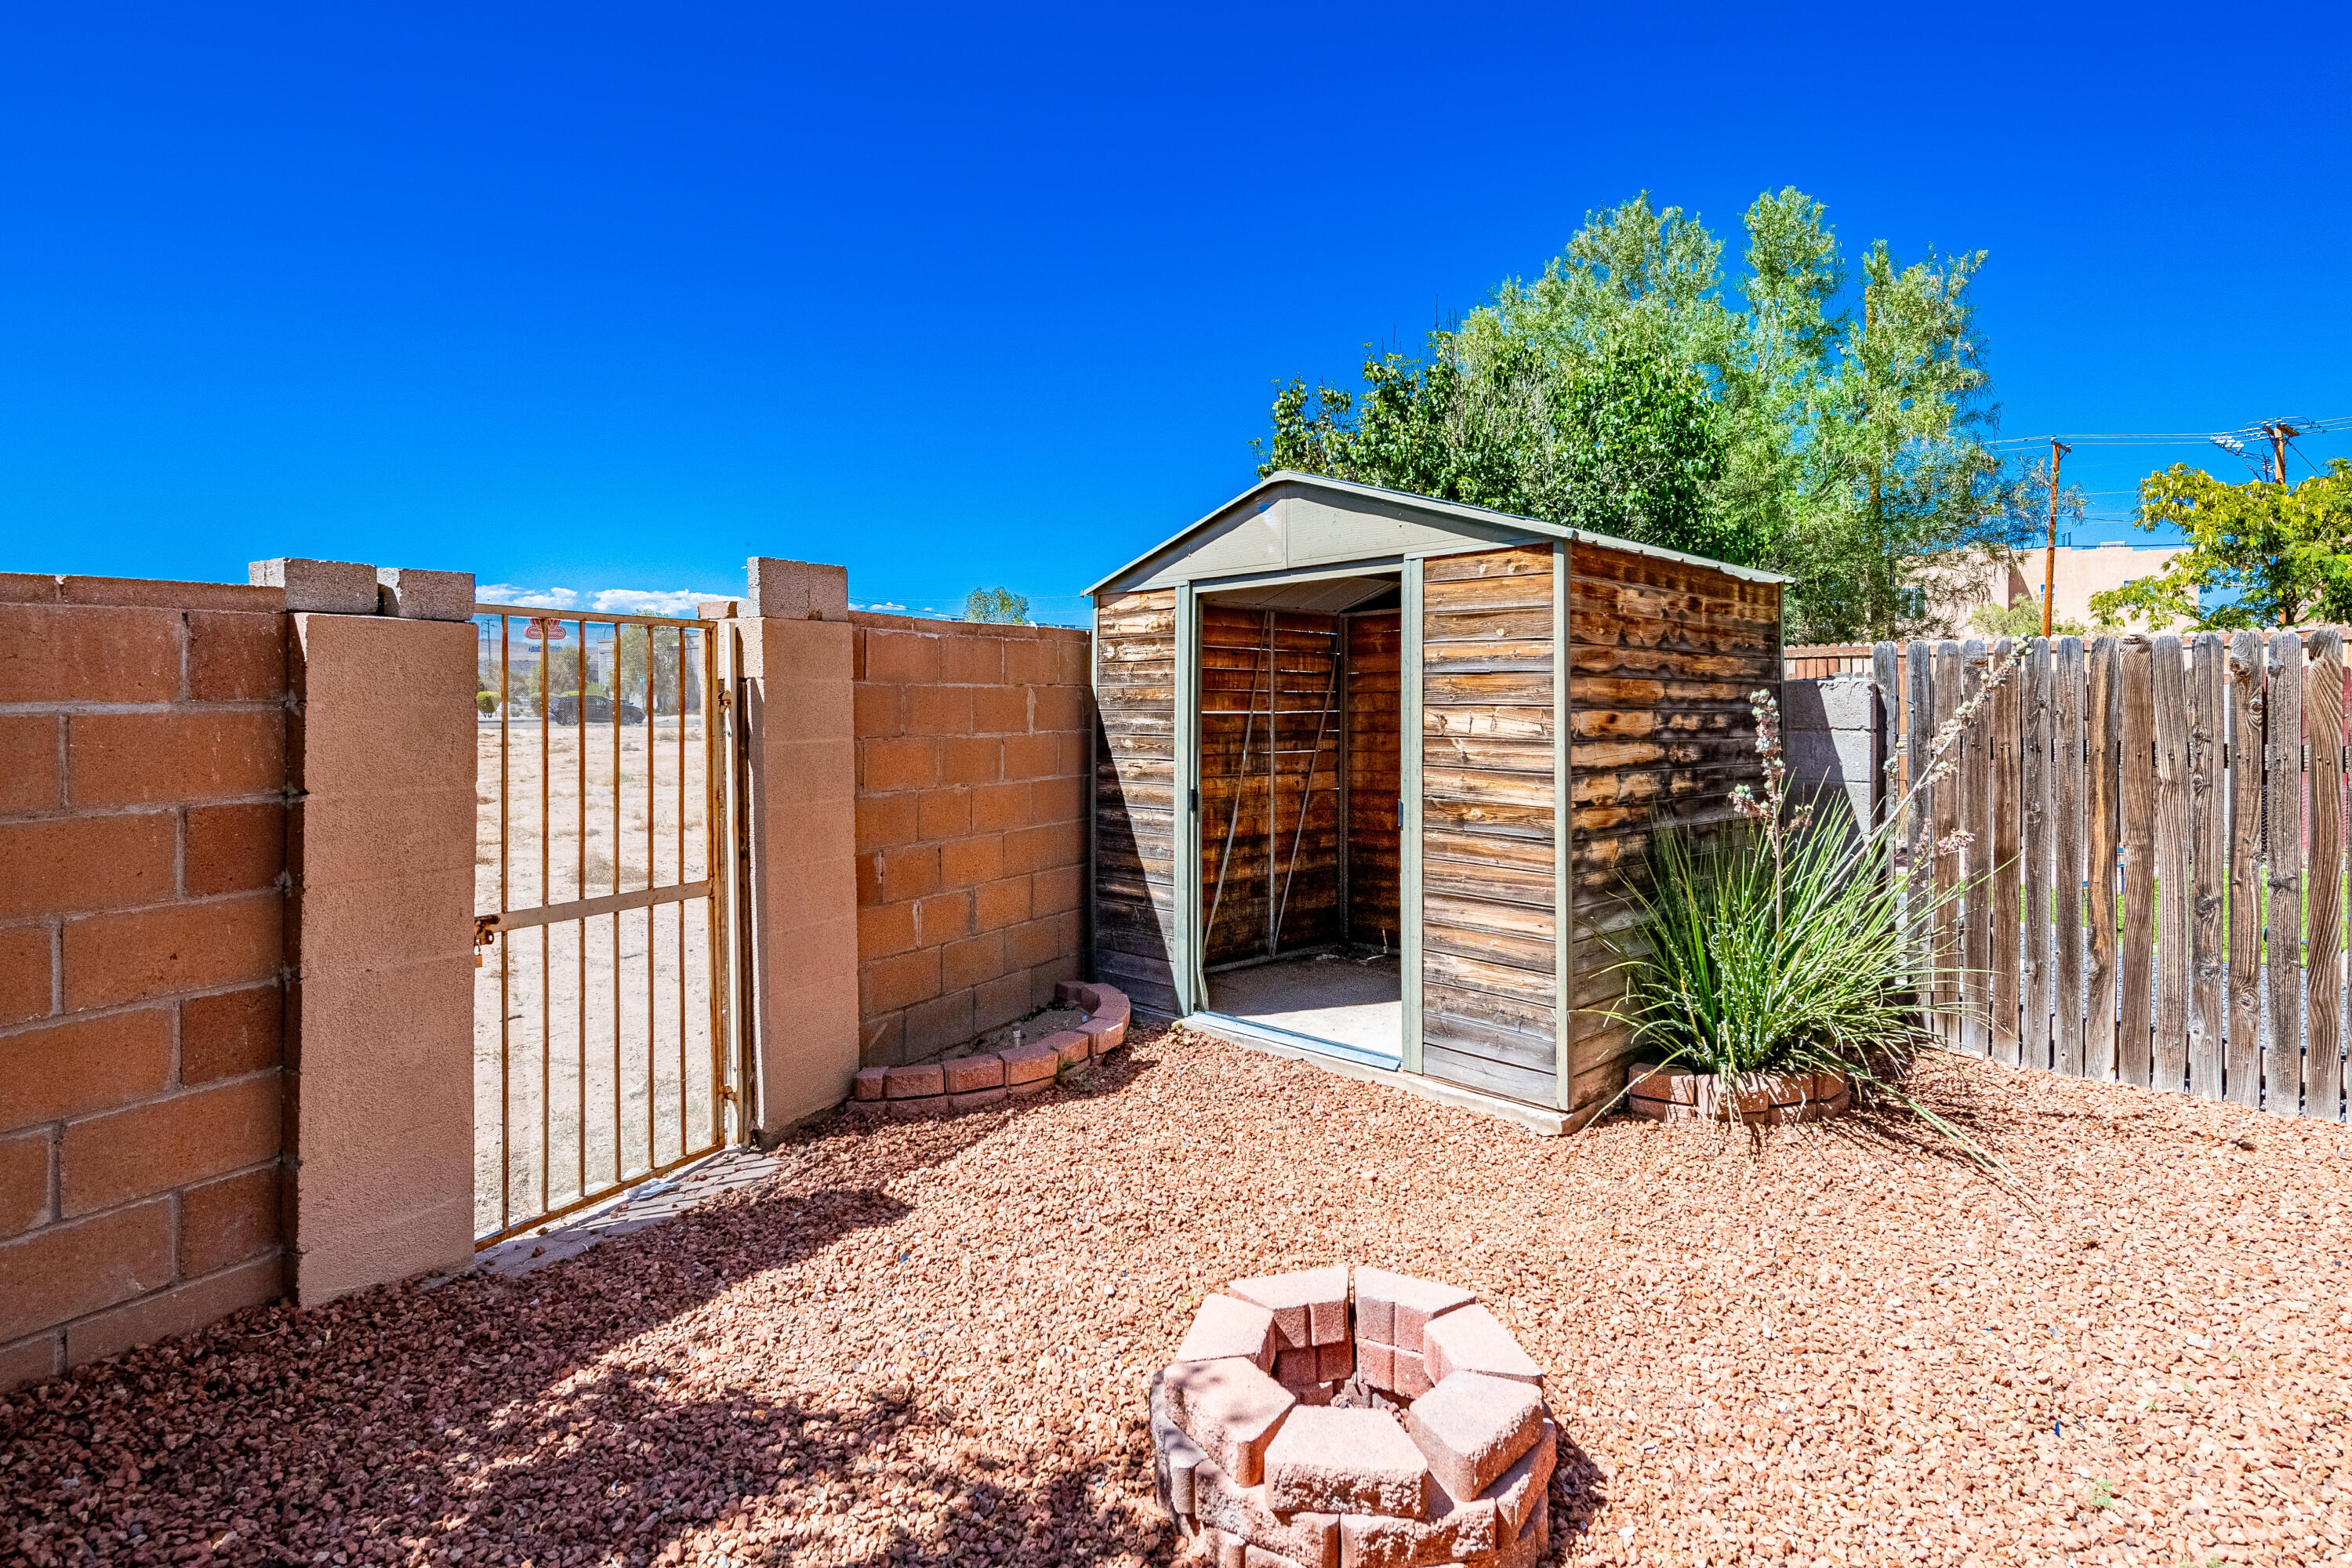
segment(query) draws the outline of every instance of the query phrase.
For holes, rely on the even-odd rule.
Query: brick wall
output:
[[[860,1056],[863,1066],[892,1066],[920,1058],[1017,1018],[1052,1000],[1054,984],[1080,974],[1086,784],[1090,724],[1089,637],[1084,630],[987,626],[854,614]]]
[[[286,844],[286,619],[281,589],[0,574],[0,1389],[201,1323],[281,1292],[281,919]]]

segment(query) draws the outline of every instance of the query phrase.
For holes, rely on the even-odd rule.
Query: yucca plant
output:
[[[1956,741],[2014,665],[1996,664],[1977,694],[1937,731],[1921,775],[1885,822],[1861,831],[1815,823],[1814,806],[1790,801],[1777,699],[1767,689],[1752,694],[1765,773],[1761,793],[1743,784],[1731,793],[1738,823],[1706,840],[1680,828],[1653,837],[1650,885],[1630,894],[1635,921],[1619,950],[1628,988],[1614,1015],[1632,1026],[1635,1042],[1667,1062],[1717,1076],[1734,1092],[1758,1087],[1763,1075],[1842,1074],[1859,1097],[1896,1100],[1990,1171],[2000,1164],[1962,1131],[1913,1097],[1903,1085],[1914,1058],[1936,1039],[1918,1016],[1922,998],[1958,998],[1960,971],[1930,947],[1935,911],[1965,889],[1934,888],[1933,865],[1970,841],[1963,832],[1927,847],[1907,865],[1897,865],[1895,826],[1925,787],[1950,774]]]

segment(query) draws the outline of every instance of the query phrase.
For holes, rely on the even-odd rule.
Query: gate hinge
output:
[[[475,968],[483,968],[483,956],[482,950],[494,944],[499,932],[499,915],[496,914],[476,916],[473,944]]]

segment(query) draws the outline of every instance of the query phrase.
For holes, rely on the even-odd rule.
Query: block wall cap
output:
[[[476,582],[471,573],[406,568],[378,568],[378,613],[404,619],[449,621],[469,621],[474,614]]]
[[[348,615],[374,615],[379,605],[379,583],[373,564],[295,558],[278,558],[252,563],[248,567],[251,585],[278,588],[285,594],[285,608],[290,612]]]
[[[772,558],[753,557],[747,562],[748,603],[755,616],[765,618],[846,622],[849,618],[845,567]]]

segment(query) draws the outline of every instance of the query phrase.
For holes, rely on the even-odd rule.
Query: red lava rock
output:
[[[484,1276],[373,1289],[309,1310],[273,1305],[0,1397],[0,1563],[309,1564],[565,1563],[835,1564],[1163,1566],[1180,1544],[1157,1499],[1146,1396],[1203,1288],[1349,1258],[1471,1289],[1541,1364],[1560,1436],[1553,1477],[1511,1552],[1545,1519],[1549,1555],[1583,1564],[2175,1564],[2344,1563],[2352,1323],[2345,1321],[2352,1129],[1933,1052],[1905,1084],[2015,1173],[2012,1193],[1895,1110],[1863,1107],[1837,1121],[1770,1130],[1612,1117],[1565,1140],[1526,1137],[1482,1117],[1182,1032],[1137,1028],[1084,1097],[1054,1092],[977,1117],[812,1126],[782,1139],[775,1179],[512,1279]]]

